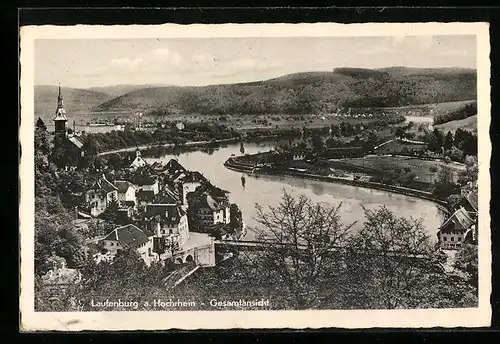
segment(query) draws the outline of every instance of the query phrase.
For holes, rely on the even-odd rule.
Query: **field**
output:
[[[460,120],[456,120],[433,126],[436,128],[445,132],[450,131],[453,133],[459,128],[465,130],[471,131],[473,132],[477,132],[477,115],[476,115]]]
[[[384,108],[384,110],[394,112],[398,112],[399,114],[411,116],[434,116],[451,112],[462,108],[466,105],[477,102],[474,100],[465,100],[463,101],[459,101],[436,103],[415,105],[411,105],[398,107],[390,107]]]
[[[354,158],[342,159],[343,162],[357,166],[365,167],[381,171],[386,171],[409,168],[413,172],[417,174],[419,180],[430,183],[434,181],[438,173],[439,169],[443,166],[449,166],[455,173],[455,177],[458,178],[459,172],[465,171],[465,167],[462,165],[451,163],[447,164],[441,161],[422,160],[414,158],[404,157],[378,156],[370,156],[363,158]],[[438,168],[436,172],[431,171],[432,167]]]

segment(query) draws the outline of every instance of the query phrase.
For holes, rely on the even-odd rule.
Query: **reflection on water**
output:
[[[199,171],[214,184],[230,192],[230,201],[238,204],[242,212],[245,223],[250,227],[256,225],[255,217],[255,203],[265,206],[279,203],[283,189],[296,196],[304,195],[316,202],[322,202],[336,206],[342,202],[341,215],[346,223],[357,222],[353,228],[359,229],[363,225],[364,217],[364,212],[363,208],[372,209],[384,204],[399,216],[421,218],[432,239],[436,238],[437,230],[443,219],[443,214],[436,205],[430,202],[402,195],[381,191],[339,184],[308,180],[293,177],[260,175],[246,173],[242,174],[228,169],[223,166],[224,161],[233,154],[237,156],[241,155],[239,142],[206,151],[195,150],[181,153],[177,156],[168,153],[158,157],[145,158],[149,163],[159,159],[165,163],[174,157],[187,169]],[[245,153],[250,154],[267,151],[274,148],[278,141],[269,143],[245,143]],[[252,239],[252,231],[248,231],[247,238]]]

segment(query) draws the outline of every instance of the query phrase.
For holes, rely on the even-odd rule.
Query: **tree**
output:
[[[468,155],[465,159],[466,170],[467,174],[467,181],[469,182],[476,183],[478,179],[478,162],[477,157],[472,155]]]
[[[107,221],[115,223],[117,223],[120,217],[119,210],[118,212],[119,206],[118,202],[114,196],[113,196],[111,200],[107,205],[106,209],[100,214],[100,218]]]
[[[36,129],[34,130],[40,129],[38,130],[46,131],[47,129],[47,128],[43,120],[39,117],[38,118],[36,124]]]
[[[465,243],[456,254],[454,264],[454,268],[466,275],[465,280],[472,286],[476,288],[478,287],[478,249],[477,245]]]
[[[451,149],[451,146],[452,148],[454,142],[453,141],[453,135],[449,130],[446,136],[444,141],[443,146],[446,149]]]
[[[364,298],[366,308],[411,308],[418,307],[438,299],[434,292],[430,293],[433,286],[433,279],[441,274],[439,265],[444,259],[436,254],[420,219],[408,219],[397,216],[384,205],[375,210],[365,209],[365,216],[366,220],[363,227],[353,239],[353,248],[346,260],[352,273],[351,279],[353,298]]]
[[[446,166],[442,166],[438,173],[437,178],[434,183],[433,194],[438,197],[444,199],[451,195],[451,194],[455,193],[457,184],[455,184],[453,171],[450,167]]]
[[[303,196],[296,198],[284,191],[281,201],[277,206],[270,206],[266,209],[256,204],[256,218],[259,225],[255,230],[259,241],[264,241],[269,244],[269,248],[259,254],[258,260],[259,265],[265,274],[280,281],[283,285],[290,303],[294,309],[305,309],[318,307],[329,301],[335,290],[331,285],[332,280],[337,274],[341,266],[339,257],[341,248],[347,243],[351,226],[342,224],[339,214],[340,205],[333,207],[322,204],[313,204],[310,200]]]
[[[241,233],[243,229],[243,224],[242,213],[237,204],[233,203],[232,203],[230,207],[230,224],[231,232],[237,234],[237,235],[241,234]]]

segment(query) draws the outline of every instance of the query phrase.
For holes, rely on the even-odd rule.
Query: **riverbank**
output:
[[[329,176],[326,176],[290,170],[278,170],[271,167],[261,168],[255,168],[251,165],[238,162],[235,158],[229,158],[224,162],[224,166],[229,169],[240,172],[269,175],[283,175],[327,182],[336,183],[390,192],[404,195],[432,202],[436,204],[443,212],[447,213],[447,202],[436,198],[429,192],[397,186],[371,182],[347,179]]]
[[[212,144],[233,143],[239,142],[241,140],[238,138],[232,138],[230,139],[225,139],[205,141],[193,141],[180,144],[171,143],[154,145],[152,144],[136,146],[133,146],[115,150],[111,150],[103,152],[96,154],[99,156],[103,156],[117,153],[121,153],[133,151],[138,150],[136,149],[143,150],[157,148],[185,147],[199,146],[203,146]]]

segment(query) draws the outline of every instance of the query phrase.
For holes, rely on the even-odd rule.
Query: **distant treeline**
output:
[[[434,124],[441,124],[446,123],[451,121],[464,119],[475,115],[477,114],[477,105],[474,101],[474,103],[468,104],[463,107],[459,109],[446,114],[440,115],[435,117],[434,120]]]
[[[108,133],[94,133],[85,135],[85,142],[87,146],[87,150],[98,153],[111,150],[143,145],[168,144],[181,144],[194,141],[209,141],[236,138],[240,135],[233,130],[225,126],[216,124],[194,123],[188,123],[183,130],[177,129],[173,123],[169,124],[167,124],[152,131],[135,131],[131,130],[117,131],[112,131]]]
[[[336,111],[341,108],[352,107],[396,107],[400,106],[476,99],[476,71],[462,70],[457,71],[406,69],[368,70],[362,69],[344,68],[328,72],[299,73],[265,81],[239,84],[216,85],[202,87],[157,87],[133,91],[104,103],[95,108],[96,111],[111,111],[144,109],[152,115],[191,114],[208,114],[212,115],[235,114],[301,114]]]

